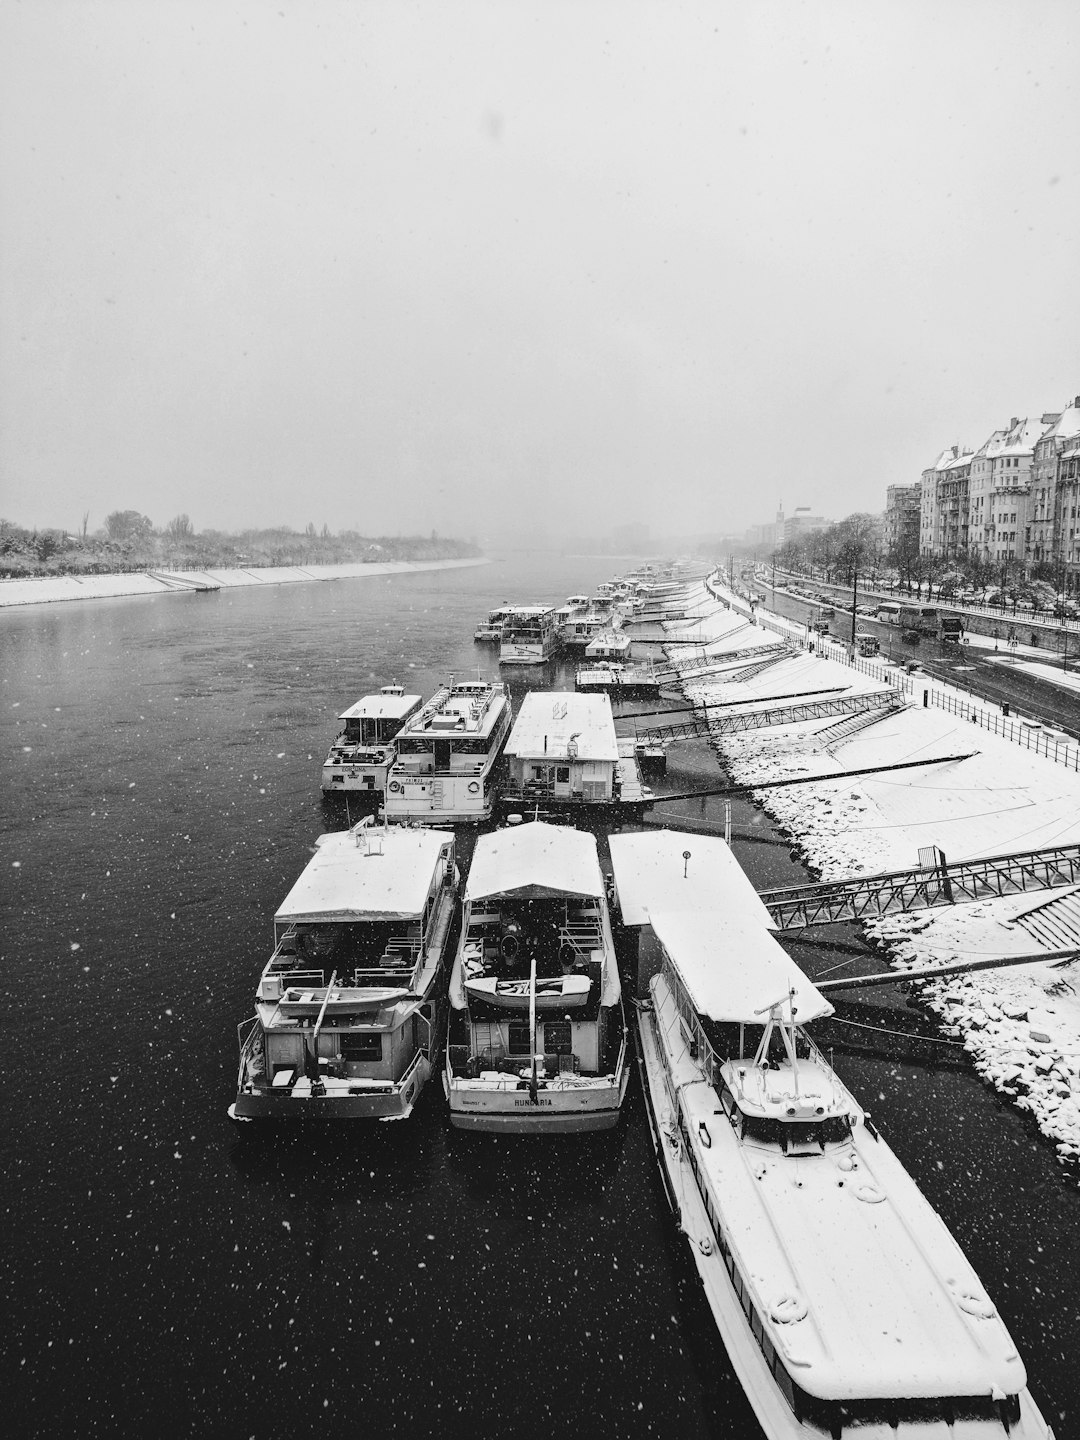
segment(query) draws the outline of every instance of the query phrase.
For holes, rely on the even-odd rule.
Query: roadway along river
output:
[[[17,1437],[272,1437],[301,1434],[434,1435],[753,1437],[757,1433],[662,1197],[636,1083],[622,1125],[608,1136],[534,1140],[451,1133],[436,1085],[407,1124],[268,1134],[228,1122],[236,1070],[236,1025],[248,1015],[276,909],[322,831],[344,822],[320,802],[319,765],[344,705],[395,676],[426,695],[448,671],[495,673],[494,656],[470,642],[476,619],[502,600],[558,600],[611,575],[615,562],[534,556],[467,571],[24,609],[0,613],[7,824],[2,840],[8,916],[2,950],[6,993],[6,1235],[1,1277],[10,1302],[2,1360],[5,1433]],[[953,1051],[940,1062],[837,1050],[836,1061],[967,1250],[1008,1320],[1028,1363],[1033,1391],[1062,1437],[1080,1433],[1075,1377],[1080,1196],[1016,1109],[1000,1106]],[[803,873],[760,810],[734,807],[735,849],[760,888]],[[797,947],[799,961],[817,973],[861,956],[856,935],[840,928]],[[717,780],[717,764],[705,745],[690,743],[673,756],[668,786]],[[912,1029],[920,1018],[877,991],[862,998],[890,1025]]]
[[[1009,710],[1080,738],[1080,691],[1064,687],[1011,666],[1019,663],[1010,653],[1003,638],[998,652],[974,644],[960,648],[930,639],[914,642],[905,641],[896,627],[860,615],[857,628],[871,631],[879,637],[882,656],[904,663],[912,663],[937,678],[951,682]],[[805,624],[820,607],[776,592],[775,603],[769,586],[754,585],[767,604],[781,614]],[[842,642],[850,641],[850,612],[836,606],[836,619],[831,622],[832,636]],[[1021,659],[1062,669],[1063,654],[1047,649],[1040,658],[1025,651]],[[1080,641],[1077,641],[1077,654],[1066,657],[1069,671],[1080,671]],[[1032,631],[1020,624],[1015,627],[1025,645]],[[1002,625],[1003,636],[1013,627],[1011,616]]]

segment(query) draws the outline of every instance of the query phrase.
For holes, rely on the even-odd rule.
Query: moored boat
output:
[[[446,973],[444,966],[458,890],[453,834],[434,830],[384,829],[361,823],[350,830],[320,836],[313,856],[274,916],[274,948],[257,986],[255,1015],[239,1027],[240,1064],[232,1118],[399,1119],[409,1115],[432,1070],[444,1018]]]
[[[803,1024],[831,1013],[829,1003],[790,959],[736,884],[722,894],[728,909],[648,912],[663,959],[639,1014],[639,1051],[650,1122],[668,1194],[688,1241],[722,1340],[766,1436],[773,1440],[852,1436],[852,1440],[1047,1439],[1052,1435],[1029,1392],[1023,1363],[992,1301],[956,1242],[863,1110],[808,1036]]]
[[[637,663],[622,663],[611,661],[602,661],[577,668],[575,674],[575,687],[579,692],[603,691],[614,697],[621,696],[643,698],[654,698],[659,695],[661,682],[653,666],[647,662]]]
[[[496,790],[495,767],[510,729],[512,710],[507,686],[482,680],[450,681],[416,712],[398,737],[398,758],[388,773],[384,814],[389,821],[436,825],[482,822],[491,816]]]
[[[545,663],[558,649],[558,634],[555,608],[543,605],[509,607],[500,642],[499,665],[537,665]]]
[[[479,624],[474,632],[474,641],[480,643],[500,643],[504,631],[506,620],[512,608],[508,601],[501,606],[491,610],[488,615],[487,619]]]
[[[616,1125],[628,1082],[628,1040],[605,891],[594,838],[585,832],[534,821],[479,837],[466,888],[461,938],[450,981],[450,1013],[444,1083],[454,1127],[525,1133],[591,1131]]]
[[[406,695],[402,686],[394,684],[381,687],[379,693],[366,696],[338,716],[343,727],[331,745],[321,772],[321,789],[327,793],[361,792],[381,801],[386,784],[388,772],[397,755],[396,736],[421,706],[422,700],[419,695]]]

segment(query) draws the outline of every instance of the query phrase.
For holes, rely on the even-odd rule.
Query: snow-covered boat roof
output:
[[[440,687],[416,714],[410,717],[401,736],[430,738],[434,735],[449,733],[484,738],[490,735],[509,702],[506,687],[502,684],[483,681],[457,681]]]
[[[600,897],[604,894],[604,883],[599,864],[594,837],[589,833],[542,822],[531,822],[515,827],[509,827],[481,837],[477,841],[466,886],[466,900],[470,902],[498,895],[512,895],[526,899],[557,898],[561,896]]]
[[[606,695],[590,695],[573,692],[534,691],[525,696],[506,745],[507,755],[523,758],[576,759],[580,761],[616,761],[619,757],[610,701]],[[573,740],[577,753],[570,757],[568,745]]]
[[[356,718],[401,719],[409,715],[421,702],[421,696],[413,695],[380,693],[365,696],[339,715],[339,719],[344,720]]]
[[[657,830],[640,833],[620,833],[609,836],[609,847],[623,923],[629,926],[649,925],[651,911],[708,910],[722,903],[727,910],[736,905],[742,915],[768,929],[775,925],[751,882],[723,839],[715,837],[672,830]]]
[[[440,853],[455,838],[451,832],[429,829],[395,828],[385,831],[381,829],[335,832],[319,837],[315,853],[275,914],[275,923],[330,923],[334,922],[411,920],[422,915]]]
[[[787,999],[790,990],[794,990],[795,1021],[801,1024],[832,1013],[833,1007],[786,953],[775,937],[756,917],[732,909],[651,912],[651,925],[698,1013],[717,1022],[764,1024],[770,1007]],[[789,1018],[785,1003],[782,1018]]]

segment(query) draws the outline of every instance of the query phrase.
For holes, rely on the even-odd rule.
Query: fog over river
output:
[[[636,1078],[622,1123],[611,1134],[534,1139],[451,1132],[437,1082],[406,1124],[291,1129],[234,1126],[225,1113],[235,1093],[237,1024],[252,1013],[254,988],[272,936],[272,916],[323,831],[346,823],[319,795],[319,768],[341,709],[395,678],[425,696],[451,672],[497,674],[495,653],[472,644],[474,624],[501,600],[558,602],[633,563],[528,555],[473,569],[191,595],[78,602],[0,612],[5,823],[0,864],[7,881],[2,949],[6,1045],[3,1425],[12,1436],[276,1437],[305,1434],[380,1435],[756,1437],[759,1433],[726,1357],[660,1186]],[[925,1059],[836,1051],[835,1063],[965,1248],[1017,1339],[1036,1399],[1061,1438],[1080,1435],[1079,1192],[1023,1117],[984,1088],[960,1052],[925,1046]],[[734,850],[761,889],[802,874],[758,809],[736,805]],[[719,779],[712,753],[699,741],[672,752],[669,788]],[[837,926],[792,949],[810,972],[835,964],[829,945],[856,943],[854,930]],[[867,991],[866,1006],[892,1028],[918,1024],[898,996]]]

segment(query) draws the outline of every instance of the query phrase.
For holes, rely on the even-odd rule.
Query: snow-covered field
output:
[[[422,562],[357,563],[301,567],[270,567],[198,571],[157,570],[148,572],[76,576],[72,575],[0,580],[0,607],[85,599],[170,593],[207,585],[225,588],[259,585],[294,583],[385,575],[477,565],[487,561],[472,558]]]
[[[903,708],[830,745],[815,737],[836,721],[828,717],[721,737],[715,742],[738,783],[818,775],[960,755],[949,763],[758,792],[762,805],[796,841],[807,862],[821,880],[918,867],[920,846],[937,845],[952,862],[1080,842],[1080,774],[968,719],[989,720],[1001,710],[922,674],[906,677],[873,663],[854,668],[843,645],[826,643],[824,655],[801,650],[742,683],[717,673],[682,682],[686,695],[697,703],[757,699],[841,687],[850,695],[891,688],[906,701]],[[922,995],[951,1033],[961,1036],[983,1078],[1031,1112],[1062,1158],[1080,1160],[1080,962],[1039,962],[1012,968],[970,973],[926,984]],[[1048,948],[1021,927],[1017,918],[1072,891],[1057,889],[888,916],[865,927],[899,968],[992,956],[1035,954]],[[721,664],[724,652],[776,644],[779,635],[718,602],[706,620],[699,617],[708,599],[694,595],[695,626],[668,625],[671,637],[709,638],[708,663]],[[1013,650],[1002,659],[1069,685],[1079,683],[1070,675]],[[971,707],[961,716],[924,701],[924,689],[948,703],[949,695]],[[681,646],[668,652],[683,671],[702,664],[701,655]],[[1024,735],[1022,716],[1011,733]]]

